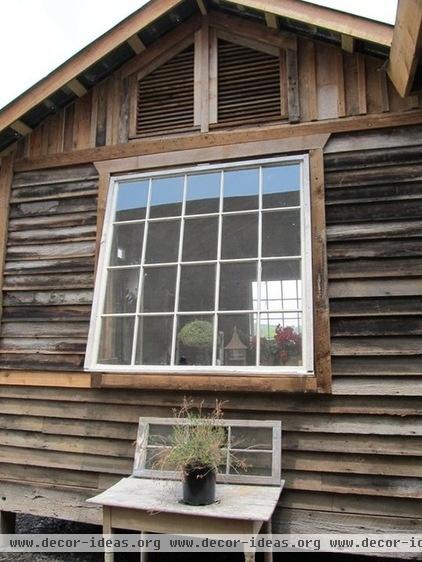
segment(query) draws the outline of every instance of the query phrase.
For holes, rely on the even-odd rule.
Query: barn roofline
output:
[[[144,47],[157,40],[165,33],[198,12],[206,13],[207,7],[203,0],[150,0],[149,2],[88,45],[0,110],[0,151],[29,132],[50,114],[55,112],[86,92],[92,86],[106,77],[107,73],[99,73],[99,79],[87,84],[86,72],[100,62],[110,69],[109,74],[130,58],[140,52]],[[241,17],[255,18],[272,27],[277,24],[277,20],[291,26],[291,31],[297,31],[307,34],[306,25],[319,28],[322,40],[334,41],[333,34],[341,39],[346,35],[381,48],[388,52],[393,37],[393,26],[299,0],[239,0],[228,0],[223,3],[207,0],[212,9],[225,9]],[[147,44],[141,40],[144,33],[147,38]]]

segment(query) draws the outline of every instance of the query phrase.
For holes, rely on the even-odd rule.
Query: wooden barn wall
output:
[[[275,531],[324,532],[398,531],[422,533],[422,353],[422,139],[422,128],[412,128],[413,141],[406,146],[406,133],[395,137],[389,129],[378,133],[383,149],[364,148],[370,132],[333,137],[325,153],[326,197],[333,374],[333,395],[225,393],[227,416],[283,420],[283,473],[287,483],[275,521]],[[81,369],[92,293],[96,178],[93,166],[16,173],[13,186],[6,271],[0,360],[3,368]],[[138,416],[163,416],[180,403],[184,393],[109,389],[71,389],[0,386],[0,509],[22,510],[82,520],[99,521],[99,512],[86,506],[83,499],[131,472]],[[192,394],[211,406],[217,394]]]
[[[306,122],[360,115],[403,112],[421,107],[420,99],[417,95],[401,99],[381,68],[383,64],[382,60],[359,54],[349,54],[336,47],[302,38],[298,40],[298,84],[301,122]],[[130,98],[128,91],[131,77],[122,80],[118,71],[63,110],[47,119],[32,132],[18,143],[17,158],[36,158],[47,155],[127,142],[129,135],[129,126]],[[253,118],[252,114],[247,120]]]

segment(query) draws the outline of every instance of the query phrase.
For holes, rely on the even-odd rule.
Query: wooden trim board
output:
[[[411,110],[407,112],[358,116],[330,119],[296,124],[286,123],[264,127],[250,127],[239,130],[225,131],[211,131],[207,133],[199,133],[162,137],[158,139],[150,139],[136,140],[123,144],[86,149],[29,159],[24,158],[15,162],[15,171],[27,171],[48,168],[118,159],[126,157],[217,146],[233,145],[253,141],[261,142],[265,140],[295,140],[300,143],[300,137],[336,133],[422,124],[422,110]]]
[[[83,372],[60,372],[16,370],[12,371],[8,370],[0,370],[0,385],[9,386],[30,386],[53,387],[91,388],[91,380],[91,374]]]
[[[331,370],[328,307],[325,223],[324,204],[323,161],[322,150],[330,135],[318,135],[293,139],[286,139],[238,144],[221,147],[212,147],[163,153],[157,155],[132,157],[94,163],[100,175],[100,185],[97,218],[97,243],[101,235],[110,176],[117,173],[137,172],[166,167],[174,167],[187,164],[245,158],[249,157],[311,151],[310,169],[312,202],[315,208],[312,212],[312,218],[314,262],[314,280],[318,288],[315,292],[314,318],[315,326],[314,341],[321,345],[321,349],[315,356],[315,368],[316,376],[278,375],[266,376],[259,373],[248,375],[237,375],[219,374],[212,372],[208,375],[182,375],[169,371],[169,374],[105,373],[93,373],[94,384],[101,387],[126,386],[137,388],[158,388],[150,385],[153,380],[164,388],[178,388],[186,390],[207,390],[278,391],[311,391],[330,392]]]

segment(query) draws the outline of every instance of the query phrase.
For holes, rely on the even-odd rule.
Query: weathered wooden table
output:
[[[114,528],[134,530],[145,532],[191,535],[231,534],[236,535],[242,534],[257,535],[263,527],[267,533],[271,533],[271,518],[284,485],[282,480],[279,486],[269,485],[222,484],[217,484],[216,494],[217,502],[207,506],[189,506],[180,502],[182,482],[147,478],[130,477],[123,479],[109,489],[88,501],[103,506],[103,534],[112,534]],[[255,552],[245,550],[245,561],[250,562],[255,559]],[[113,562],[115,556],[109,551],[105,556],[105,562]],[[266,562],[272,562],[272,553],[268,552],[264,554]]]

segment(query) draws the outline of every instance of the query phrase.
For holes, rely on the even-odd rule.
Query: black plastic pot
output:
[[[214,469],[207,467],[202,468],[196,468],[186,469],[183,480],[183,502],[190,505],[200,506],[201,505],[208,505],[215,502],[216,473]]]

